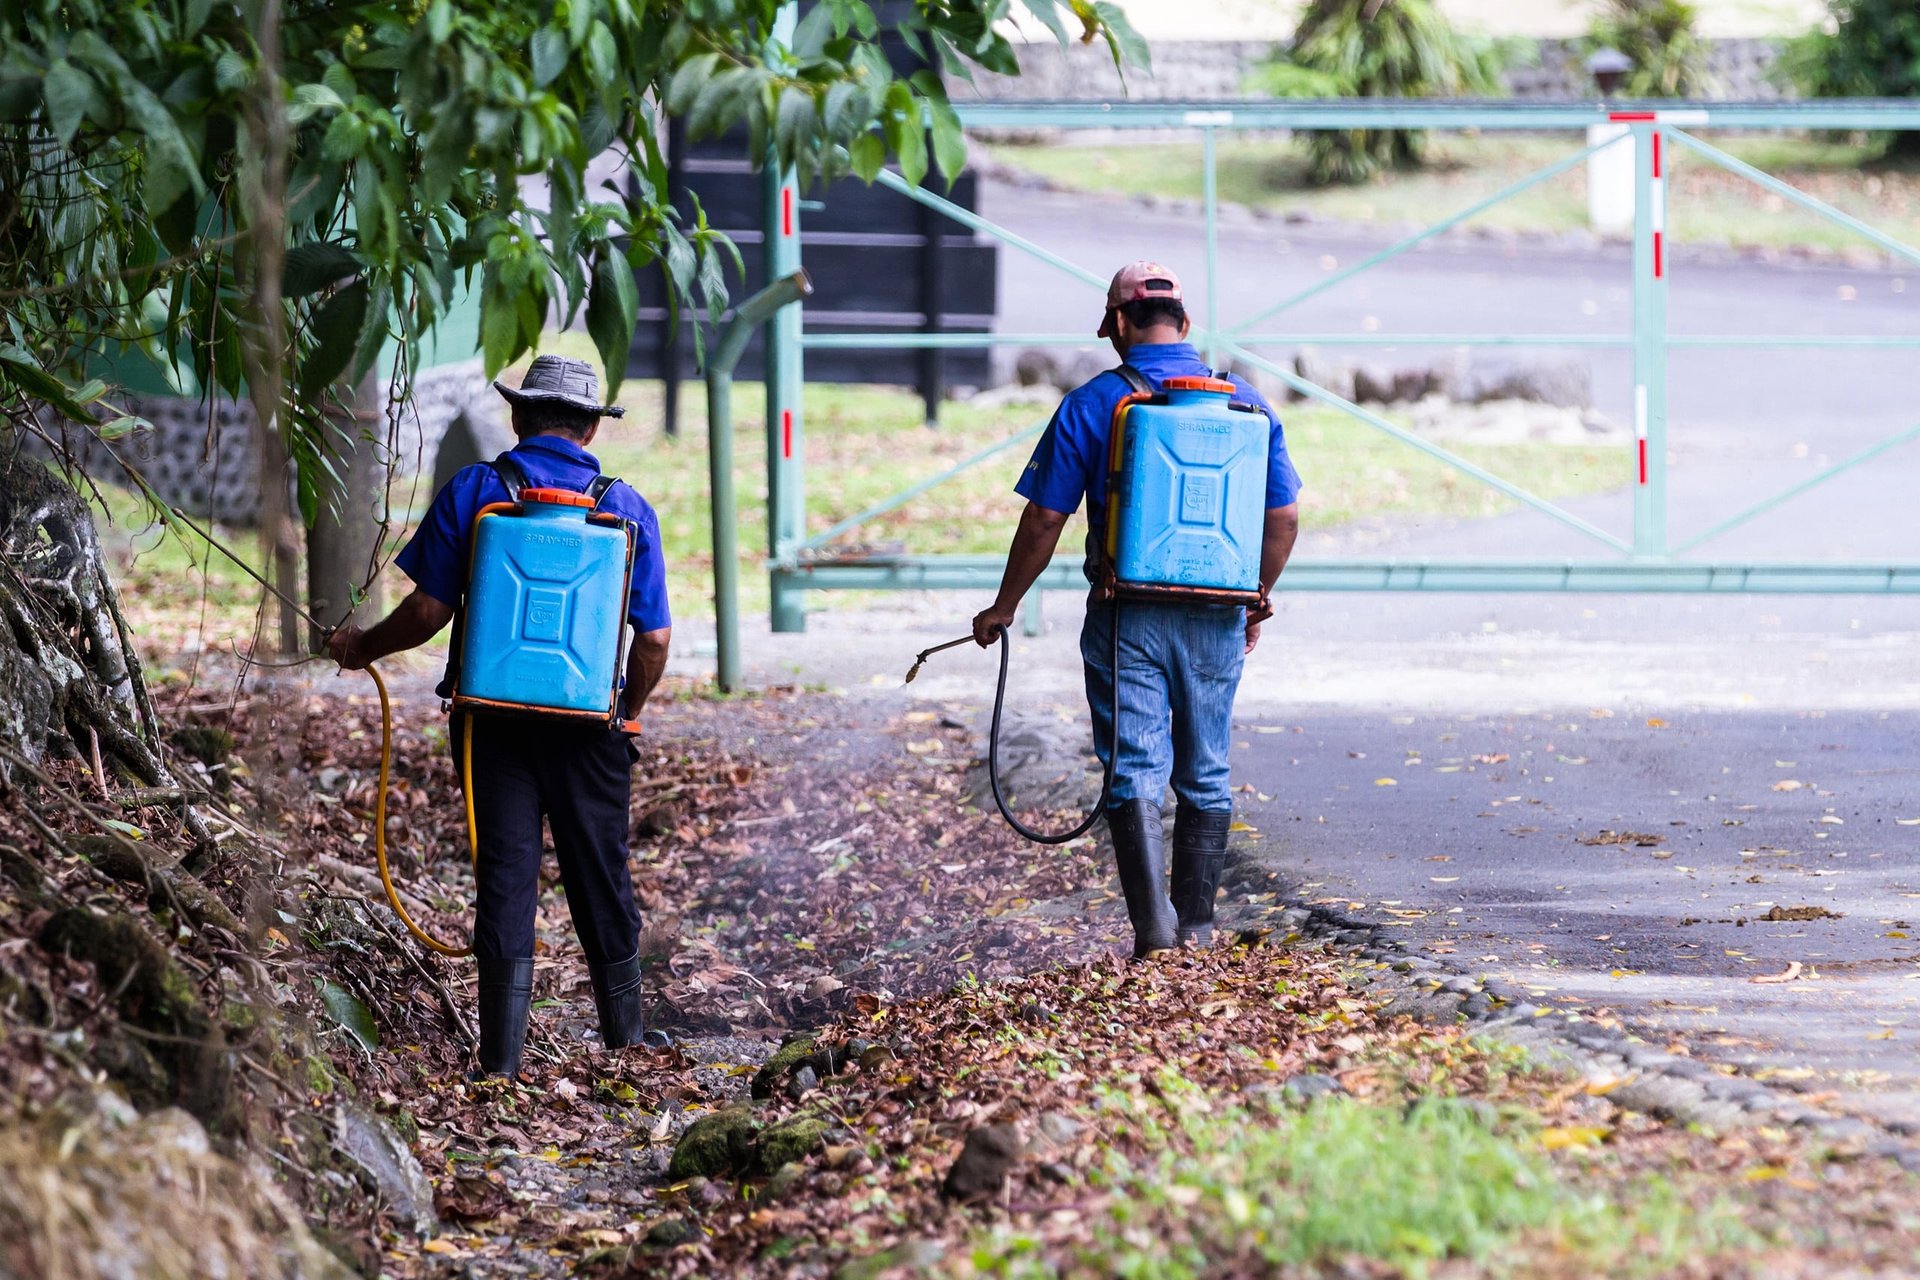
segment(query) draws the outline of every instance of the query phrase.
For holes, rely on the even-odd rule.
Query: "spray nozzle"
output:
[[[967,635],[954,640],[933,646],[918,653],[914,662],[904,678],[903,685],[912,683],[931,655],[972,641],[973,635]]]

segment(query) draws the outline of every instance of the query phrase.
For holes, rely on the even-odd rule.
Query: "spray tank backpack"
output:
[[[634,531],[622,517],[598,510],[615,479],[597,475],[585,491],[532,487],[518,462],[504,453],[490,464],[507,488],[510,501],[483,506],[473,521],[467,582],[455,627],[450,675],[451,700],[456,711],[506,712],[616,724],[634,546]]]
[[[1133,388],[1115,407],[1111,426],[1105,556],[1118,598],[1173,600],[1225,605],[1259,605],[1261,598],[1260,572],[1271,422],[1255,405],[1233,401],[1234,384],[1219,377],[1172,377],[1156,390],[1139,371],[1124,363],[1116,371]]]

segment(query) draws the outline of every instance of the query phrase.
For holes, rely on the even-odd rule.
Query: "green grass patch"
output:
[[[1459,1099],[1432,1096],[1405,1110],[1331,1096],[1303,1108],[1229,1105],[1175,1081],[1161,1081],[1174,1115],[1159,1101],[1110,1092],[1108,1125],[1131,1130],[1146,1154],[1131,1161],[1113,1152],[1098,1180],[1111,1194],[1069,1245],[1001,1229],[976,1244],[973,1263],[982,1274],[1027,1278],[1103,1275],[1169,1280],[1370,1259],[1417,1277],[1454,1258],[1480,1263],[1490,1275],[1531,1275],[1551,1258],[1553,1274],[1652,1275],[1749,1243],[1731,1208],[1693,1204],[1663,1178],[1648,1177],[1604,1190],[1578,1186],[1554,1167],[1529,1121],[1492,1126]]]
[[[1368,183],[1321,187],[1310,182],[1305,147],[1297,141],[1254,138],[1225,139],[1217,144],[1218,198],[1252,207],[1342,221],[1427,225],[1577,151],[1585,142],[1579,135],[1442,134],[1435,137],[1430,163],[1419,169],[1388,173]],[[1770,247],[1871,248],[1865,239],[1730,173],[1678,144],[1668,145],[1669,235],[1674,242]],[[1791,136],[1711,136],[1712,144],[1909,243],[1920,243],[1920,169],[1876,162],[1874,147]],[[1202,147],[1197,141],[1128,147],[1064,145],[998,145],[987,148],[997,160],[1044,176],[1068,189],[1139,197],[1150,195],[1199,200],[1203,194]],[[1586,171],[1582,163],[1475,216],[1470,225],[1516,230],[1562,232],[1583,229],[1586,224]]]

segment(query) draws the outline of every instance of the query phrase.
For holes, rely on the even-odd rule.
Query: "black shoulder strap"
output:
[[[510,501],[518,502],[524,489],[529,486],[529,479],[519,462],[508,453],[502,453],[489,464],[507,489]]]
[[[530,486],[529,478],[520,463],[508,453],[502,453],[489,464],[507,489],[510,501],[518,502],[524,490]],[[585,490],[585,495],[592,500],[593,508],[598,509],[605,496],[619,479],[602,474],[594,477]]]
[[[1113,370],[1135,393],[1151,395],[1155,393],[1155,389],[1145,376],[1136,368],[1128,363],[1122,363]]]

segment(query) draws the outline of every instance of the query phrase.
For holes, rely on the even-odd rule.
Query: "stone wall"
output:
[[[1273,54],[1273,42],[1260,41],[1165,41],[1154,45],[1152,73],[1133,72],[1123,83],[1104,45],[1033,45],[1024,54],[1022,75],[1015,77],[976,73],[973,86],[954,81],[949,89],[955,100],[1199,100],[1240,98],[1249,72]],[[1781,50],[1779,41],[1759,38],[1727,38],[1710,41],[1709,63],[1715,99],[1772,100],[1786,95],[1769,77]],[[1591,98],[1592,85],[1572,40],[1542,40],[1532,65],[1515,68],[1504,76],[1511,95],[1522,100]]]

